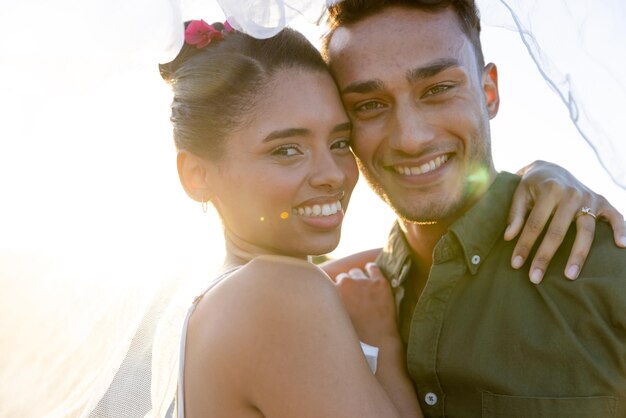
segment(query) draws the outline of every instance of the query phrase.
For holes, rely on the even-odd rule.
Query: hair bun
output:
[[[195,55],[203,51],[208,44],[200,47],[190,44],[186,39],[178,54],[172,61],[163,64],[159,64],[159,71],[163,79],[168,83],[172,83],[176,77],[175,75],[177,71],[183,63]],[[233,31],[233,28],[227,28],[222,22],[216,22],[208,26],[222,33]],[[189,25],[194,21],[184,21],[184,30],[186,31]]]
[[[223,23],[221,22],[215,22],[210,26],[213,26],[216,30],[220,31],[224,31],[225,29],[225,27]]]

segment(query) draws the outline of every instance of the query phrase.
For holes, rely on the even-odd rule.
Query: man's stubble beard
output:
[[[466,167],[460,189],[455,188],[454,193],[458,195],[452,199],[447,195],[448,191],[441,191],[444,195],[432,202],[417,202],[417,205],[413,205],[401,198],[396,198],[392,196],[376,181],[376,177],[370,172],[357,156],[357,162],[360,171],[373,191],[386,203],[391,207],[401,221],[419,224],[434,224],[445,220],[456,219],[483,195],[490,183],[490,175],[489,171],[492,166],[492,160],[489,129],[488,124],[482,127],[483,136],[476,131],[470,140],[475,144],[482,144],[482,146],[473,148],[473,152],[468,161],[473,162],[472,167]],[[481,136],[486,139],[480,140]]]

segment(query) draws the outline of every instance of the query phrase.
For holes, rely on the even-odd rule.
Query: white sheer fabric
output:
[[[218,2],[223,10],[226,17],[230,19],[233,26],[257,38],[269,38],[291,23],[295,18],[302,17],[312,22],[318,21],[322,18],[325,6],[333,3],[338,0],[327,0],[325,5],[322,0],[317,1],[295,0],[219,0]]]
[[[549,1],[533,0],[478,0],[483,14],[483,22],[489,25],[509,27],[517,31],[530,56],[535,62],[537,69],[568,111],[570,119],[615,183],[626,189],[626,142],[621,121],[625,115],[622,107],[613,105],[626,101],[626,48],[624,44],[626,40],[626,3],[620,0],[591,1],[587,0],[553,0]]]
[[[0,116],[0,178],[3,202],[0,232],[0,416],[39,417],[165,417],[169,413],[176,386],[178,346],[184,315],[193,297],[204,288],[220,260],[219,222],[206,226],[207,218],[185,197],[177,183],[167,110],[169,91],[159,78],[156,63],[173,59],[182,44],[182,21],[197,17],[221,21],[221,10],[209,0],[31,0],[0,3]],[[619,126],[624,111],[603,99],[607,93],[618,103],[626,103],[625,4],[622,0],[480,0],[484,24],[507,27],[517,31],[540,72],[567,108],[575,125],[617,184],[626,189],[626,142]],[[224,15],[232,17],[238,29],[265,38],[296,19],[319,20],[325,1],[248,1],[220,0]]]

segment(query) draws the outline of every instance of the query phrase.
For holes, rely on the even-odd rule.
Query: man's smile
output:
[[[411,176],[425,174],[432,171],[436,170],[448,161],[450,157],[448,154],[445,154],[432,159],[426,162],[419,165],[394,165],[390,167],[397,173],[407,176]]]

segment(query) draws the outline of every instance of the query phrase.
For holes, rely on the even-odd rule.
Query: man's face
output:
[[[475,201],[495,177],[490,148],[489,119],[496,115],[498,107],[497,74],[494,64],[479,70],[472,44],[462,31],[454,13],[449,10],[436,13],[406,8],[392,7],[353,25],[336,29],[328,48],[331,69],[341,92],[343,102],[353,123],[353,147],[365,177],[378,194],[391,205],[402,219],[412,222],[430,222],[456,218]]]

